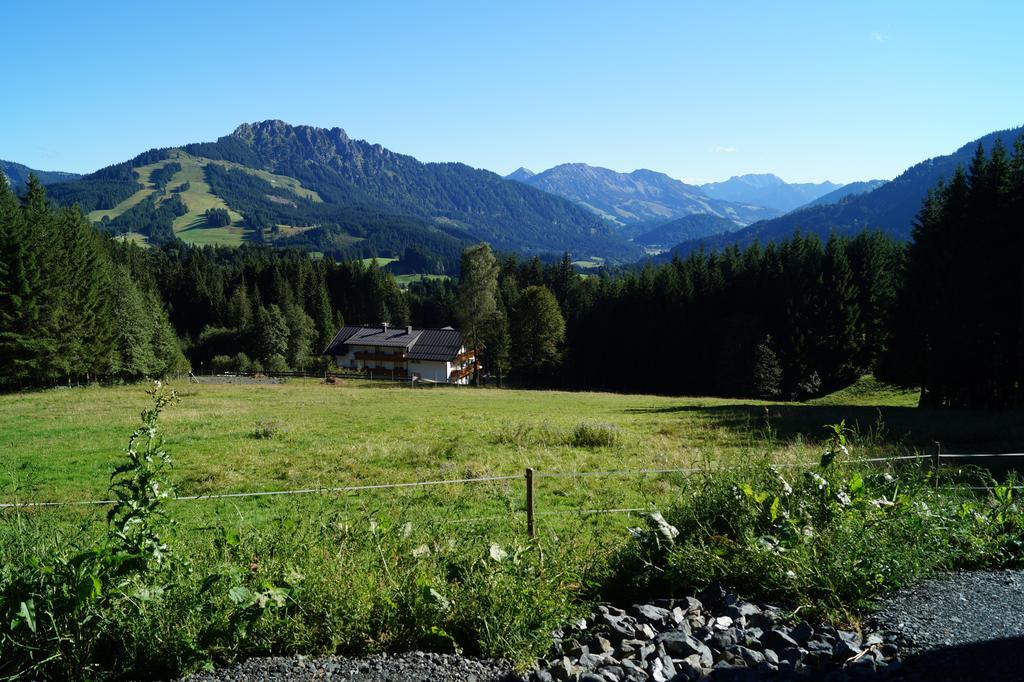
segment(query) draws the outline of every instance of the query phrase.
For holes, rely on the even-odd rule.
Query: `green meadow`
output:
[[[165,413],[161,428],[175,463],[171,477],[180,496],[518,475],[531,466],[542,474],[625,470],[718,467],[761,461],[783,462],[814,461],[827,425],[845,419],[857,435],[865,456],[931,446],[934,441],[946,442],[946,450],[1004,447],[1019,441],[1024,425],[1016,413],[960,412],[940,415],[913,407],[916,394],[886,387],[868,378],[839,394],[813,403],[760,403],[756,401],[583,392],[502,390],[449,387],[422,389],[344,381],[331,386],[314,379],[297,379],[278,384],[246,385],[205,383],[177,385],[181,400]],[[0,396],[0,497],[58,501],[102,498],[139,412],[148,404],[143,385],[57,389]],[[538,479],[540,505],[557,510],[658,504],[660,493],[671,488],[672,474],[618,475]],[[496,491],[519,498],[521,483],[454,486],[444,497],[469,514],[495,506],[487,501]],[[573,441],[580,426],[610,433],[610,442],[592,446]],[[397,498],[409,498],[409,491],[398,490]]]
[[[642,594],[668,595],[715,579],[745,594],[761,594],[831,621],[853,621],[876,594],[936,570],[1014,565],[1023,518],[1007,500],[932,487],[929,463],[869,468],[850,459],[914,453],[942,440],[947,451],[1001,450],[1021,441],[1024,424],[1019,412],[928,411],[913,407],[916,395],[864,379],[844,392],[813,403],[766,403],[744,400],[454,387],[418,388],[362,382],[297,379],[278,384],[179,383],[179,400],[161,415],[157,432],[174,463],[165,473],[175,492],[143,516],[143,527],[160,534],[162,563],[144,557],[122,565],[118,538],[105,523],[108,504],[0,509],[0,606],[12,629],[0,643],[0,674],[67,679],[168,677],[260,655],[359,653],[419,649],[504,657],[526,666],[550,647],[548,633],[599,600],[624,601]],[[112,471],[126,461],[125,445],[151,401],[144,385],[44,390],[0,395],[0,502],[74,502],[108,499]],[[826,515],[807,519],[817,531],[789,536],[785,553],[766,551],[759,538],[778,531],[778,518],[763,511],[772,499],[788,520],[825,504]],[[677,544],[656,552],[626,530],[645,526],[645,512],[661,510],[682,532]],[[829,471],[818,467],[830,425],[845,419],[848,450]],[[536,470],[536,540],[526,537],[525,468]],[[816,470],[855,499],[847,507],[821,495]],[[873,507],[869,499],[894,500],[889,506]],[[174,500],[174,496],[228,496]]]

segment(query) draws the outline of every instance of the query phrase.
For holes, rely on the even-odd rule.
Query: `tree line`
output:
[[[1018,224],[1024,199],[1024,144],[1018,141],[1012,154],[998,144],[988,156],[980,147],[971,165],[931,193],[920,211],[909,246],[874,231],[827,239],[798,234],[778,243],[695,254],[658,265],[581,276],[567,255],[553,263],[494,253],[483,243],[462,251],[458,279],[421,280],[401,289],[392,273],[372,262],[312,257],[298,250],[249,245],[236,248],[192,247],[175,240],[147,249],[95,231],[78,209],[51,209],[39,181],[32,181],[21,201],[4,185],[0,220],[0,382],[7,387],[51,384],[71,377],[134,378],[185,367],[250,370],[323,369],[329,361],[319,354],[343,323],[460,327],[469,346],[482,349],[482,374],[520,385],[799,400],[842,388],[867,371],[898,384],[922,388],[922,403],[938,406],[1015,406],[1024,402],[1024,273],[1018,257],[1023,236]],[[167,202],[138,210],[165,211],[169,223],[174,213]]]
[[[0,387],[14,388],[101,379],[132,379],[162,375],[188,368],[179,340],[168,319],[158,290],[150,283],[133,278],[128,268],[111,255],[112,240],[96,231],[78,208],[52,209],[37,178],[30,177],[23,202],[15,196],[4,179],[0,179]]]
[[[1024,136],[1016,141],[1012,155],[998,140],[988,156],[980,145],[967,170],[959,169],[947,183],[941,183],[927,198],[918,216],[908,250],[905,283],[900,292],[892,327],[893,351],[882,373],[903,384],[922,387],[922,403],[933,406],[968,407],[1003,407],[1024,405],[1024,266],[1020,257],[1024,250]]]

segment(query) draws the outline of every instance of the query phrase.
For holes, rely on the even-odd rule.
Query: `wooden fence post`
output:
[[[937,441],[934,442],[935,449],[933,455],[933,476],[934,486],[938,488],[938,481],[939,471],[941,464],[941,443]]]
[[[526,469],[526,492],[527,530],[529,538],[534,538],[536,534],[534,512],[534,470],[531,466]]]

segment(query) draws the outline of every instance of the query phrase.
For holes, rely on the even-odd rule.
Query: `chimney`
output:
[[[413,332],[413,328],[411,325],[406,327],[406,333],[407,335],[411,335]]]
[[[388,324],[385,320],[385,322],[382,322],[382,326],[383,332],[385,332],[386,333],[388,329]]]

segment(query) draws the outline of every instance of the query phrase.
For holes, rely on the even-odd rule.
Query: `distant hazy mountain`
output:
[[[840,185],[828,181],[820,183],[788,183],[773,174],[749,174],[740,176],[734,176],[725,181],[704,184],[699,187],[710,197],[723,200],[748,203],[774,208],[782,212],[787,212],[810,202],[841,187]]]
[[[737,231],[743,227],[733,221],[713,214],[692,214],[659,225],[635,237],[634,243],[647,247],[669,247],[684,241]]]
[[[536,175],[534,172],[524,167],[520,167],[506,176],[506,179],[525,182],[532,176]]]
[[[560,165],[519,180],[524,183],[553,194],[564,197],[619,225],[627,225],[641,221],[667,220],[698,213],[717,215],[743,225],[780,214],[780,211],[749,203],[725,201],[709,197],[701,188],[681,182],[662,173],[644,169],[623,173],[579,163]]]
[[[888,181],[876,179],[876,180],[865,181],[849,183],[800,207],[801,209],[810,207],[837,203],[842,200],[854,195],[863,194],[874,190],[886,183]]]
[[[32,169],[22,164],[9,161],[0,160],[0,173],[4,174],[13,188],[18,191],[27,181],[30,174],[34,172],[44,185],[76,179],[82,176],[77,174],[58,171],[43,171]]]
[[[763,244],[788,238],[797,230],[827,238],[830,232],[849,235],[869,229],[878,229],[899,240],[909,240],[913,221],[929,191],[934,188],[940,179],[950,179],[958,166],[968,166],[977,146],[981,143],[988,151],[998,138],[1009,148],[1024,131],[1024,126],[991,133],[966,144],[951,154],[926,160],[914,165],[892,181],[884,183],[872,191],[863,194],[851,195],[835,203],[807,207],[774,219],[758,222],[734,233],[686,241],[671,250],[684,256],[702,247],[708,250],[716,250],[734,244],[744,247],[758,241]]]

